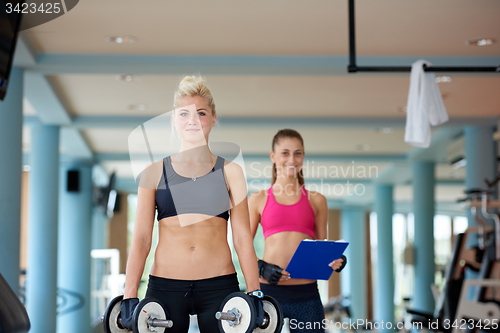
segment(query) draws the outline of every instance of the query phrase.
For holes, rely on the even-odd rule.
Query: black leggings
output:
[[[325,333],[325,316],[316,281],[314,283],[299,285],[279,285],[261,284],[261,290],[267,295],[274,297],[280,304],[283,310],[284,317],[289,318],[289,328],[292,333]]]
[[[162,278],[150,275],[146,296],[158,299],[167,310],[170,318],[173,322],[173,327],[165,331],[169,333],[187,333],[189,329],[190,315],[197,315],[199,328],[201,333],[214,333],[219,332],[218,320],[214,317],[225,297],[231,293],[240,291],[236,273],[227,275],[199,280],[182,280]]]

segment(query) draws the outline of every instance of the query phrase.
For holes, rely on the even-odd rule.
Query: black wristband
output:
[[[342,255],[341,259],[343,259],[343,261],[341,267],[340,267],[334,271],[338,272],[341,272],[343,270],[347,263],[347,257],[343,255]]]

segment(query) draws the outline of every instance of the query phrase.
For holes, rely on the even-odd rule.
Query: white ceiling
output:
[[[411,201],[411,188],[406,177],[408,162],[400,159],[415,149],[404,143],[404,114],[409,84],[409,73],[347,73],[348,57],[348,0],[259,0],[246,2],[230,0],[203,1],[157,0],[85,0],[61,17],[23,32],[23,40],[35,57],[34,63],[26,66],[27,70],[42,74],[54,92],[54,99],[74,122],[61,124],[81,135],[82,141],[107,171],[117,171],[120,179],[131,179],[130,163],[124,157],[128,152],[128,136],[141,122],[171,110],[173,92],[183,74],[202,74],[206,79],[214,95],[220,124],[210,138],[215,141],[230,141],[239,144],[243,153],[257,159],[265,167],[262,158],[268,154],[272,137],[277,130],[293,123],[304,136],[306,152],[317,165],[345,167],[350,163],[380,170],[394,170],[395,196],[397,201]],[[499,66],[500,60],[500,2],[491,0],[356,0],[356,42],[359,65],[410,66],[416,59],[426,59],[439,66]],[[450,76],[453,82],[439,84],[450,119],[462,125],[490,119],[500,114],[500,75],[493,73],[437,73]],[[447,165],[439,164],[436,173],[438,180],[455,180],[457,184],[444,183],[437,185],[437,201],[450,202],[461,196],[465,169],[454,170]],[[25,100],[24,115],[47,120],[46,100]],[[494,38],[498,43],[484,47],[467,46],[464,41],[474,38]],[[136,43],[122,45],[106,42],[106,36],[135,36]],[[120,74],[136,74],[136,81],[126,82],[117,79]],[[25,129],[24,148],[29,151],[29,131]],[[85,126],[77,121],[89,120]],[[144,111],[137,107],[144,103]]]

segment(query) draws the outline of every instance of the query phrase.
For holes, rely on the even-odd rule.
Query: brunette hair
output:
[[[304,146],[304,142],[302,137],[298,131],[291,129],[280,129],[275,135],[272,142],[272,150],[273,152],[275,147],[281,139],[286,138],[294,138],[299,140],[302,146]],[[277,171],[275,163],[273,163],[272,170],[272,174],[271,185],[273,185],[276,181],[277,175]],[[304,179],[303,174],[301,169],[298,174],[298,179],[300,186],[304,185]]]

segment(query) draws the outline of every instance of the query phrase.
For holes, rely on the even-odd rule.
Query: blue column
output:
[[[497,165],[495,147],[492,137],[494,130],[491,126],[467,126],[465,129],[465,155],[467,163],[466,166],[466,174],[465,183],[466,189],[471,189],[478,188],[485,189],[487,186],[484,180],[485,178],[491,181],[495,178]],[[477,224],[472,217],[468,209],[468,225],[473,226]],[[477,243],[476,238],[473,236],[468,245],[471,246]]]
[[[366,220],[366,213],[364,209],[360,207],[343,207],[341,215],[341,230],[342,238],[350,243],[345,253],[348,258],[348,263],[341,274],[341,287],[342,295],[348,296],[351,302],[351,315],[353,320],[367,320],[367,309],[366,302],[368,289],[367,286],[367,243]]]
[[[466,172],[465,185],[466,189],[486,189],[487,185],[484,180],[485,178],[491,181],[495,178],[497,166],[496,149],[492,136],[495,128],[488,126],[467,126],[465,129],[465,157],[467,162],[466,167]],[[466,247],[472,247],[477,246],[478,242],[477,238],[477,234],[471,234],[467,241]],[[468,227],[477,226],[476,222],[472,216],[470,209],[467,209]],[[467,268],[465,275],[467,279],[478,278],[478,273]],[[475,292],[476,288],[470,288],[468,295],[471,299]],[[491,220],[486,220],[487,223],[493,224]],[[480,209],[478,209],[478,215],[481,216]]]
[[[433,223],[435,211],[435,200],[434,196],[435,184],[435,177],[434,170],[436,165],[432,162],[412,162],[413,190],[414,236],[415,260],[415,275],[414,308],[420,310],[432,313],[434,310],[434,298],[431,290],[431,286],[434,282],[435,269],[434,254],[434,240]]]
[[[377,185],[375,191],[375,209],[377,216],[377,260],[375,297],[374,316],[376,322],[392,322],[395,328],[394,313],[394,270],[392,220],[394,211],[393,194],[393,185]]]
[[[56,332],[57,286],[57,250],[58,216],[59,140],[59,126],[42,126],[33,127],[31,139],[31,162],[29,198],[28,262],[26,295],[27,299],[27,308],[31,323],[30,333],[39,333]]]
[[[90,329],[90,298],[91,288],[90,284],[91,274],[91,260],[90,256],[91,246],[92,204],[92,173],[91,166],[80,163],[66,164],[61,165],[60,180],[58,258],[58,288],[60,297],[64,300],[58,310],[58,317],[57,324],[58,332],[67,333],[69,326],[72,333],[88,333]],[[78,181],[72,191],[68,191],[68,171],[73,172]]]
[[[0,213],[0,272],[14,291],[18,294],[19,286],[20,262],[20,225],[21,203],[22,157],[22,130],[23,116],[22,111],[23,89],[23,70],[13,66],[10,75],[8,90],[5,99],[0,102]]]
[[[92,215],[92,238],[91,245],[92,249],[104,249],[108,248],[108,239],[109,235],[108,228],[109,218],[105,215],[98,209],[94,209]]]

